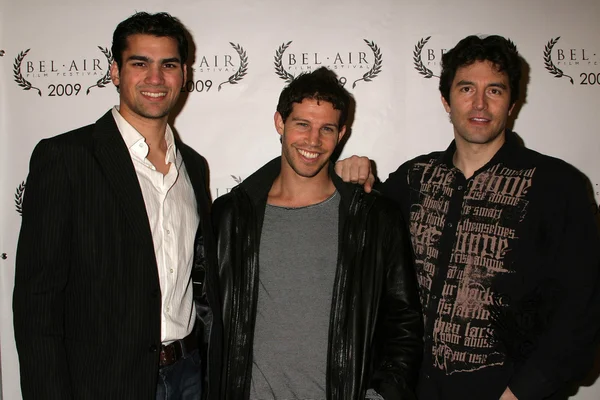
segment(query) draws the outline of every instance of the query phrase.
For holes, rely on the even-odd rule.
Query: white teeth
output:
[[[307,158],[312,159],[317,158],[319,155],[319,153],[312,153],[304,150],[298,149],[298,152],[303,156]]]
[[[155,98],[162,97],[166,96],[166,93],[160,92],[162,93],[146,92],[142,92],[143,95]]]
[[[482,118],[471,118],[474,120],[480,122],[486,122],[489,120]]]

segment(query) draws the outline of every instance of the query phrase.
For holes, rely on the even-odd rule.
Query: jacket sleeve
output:
[[[21,384],[23,399],[72,399],[70,379],[64,343],[64,296],[70,266],[71,214],[70,192],[67,171],[59,149],[48,141],[41,141],[35,149],[32,156],[24,195],[22,223],[17,250],[13,304],[15,337],[20,363]]]
[[[382,318],[378,327],[381,331],[379,336],[384,338],[381,361],[374,371],[372,382],[372,386],[385,400],[402,400],[415,399],[414,389],[422,357],[423,347],[423,323],[415,271],[414,270],[411,246],[405,224],[398,211],[394,209],[384,217],[387,221],[379,221],[383,226],[387,225],[384,236],[385,244],[386,273],[382,300],[383,310]]]
[[[212,209],[214,230],[217,243],[217,254],[219,274],[219,287],[222,304],[223,337],[222,356],[223,371],[221,377],[221,392],[226,398],[237,399],[247,398],[250,385],[252,362],[252,350],[254,330],[254,318],[256,311],[258,276],[258,237],[260,230],[256,228],[256,214],[250,200],[244,192],[234,188],[231,192],[216,199]]]
[[[232,235],[232,230],[228,229],[233,222],[234,217],[232,207],[232,200],[230,194],[217,198],[213,204],[211,211],[211,216],[217,252],[217,268],[218,284],[217,289],[221,297],[223,311],[228,312],[231,307],[231,280],[227,279],[231,275],[230,271],[231,266],[227,256],[230,255],[234,247],[234,238]],[[230,320],[223,315],[223,320],[225,329],[224,332],[226,336],[229,331],[229,324]],[[229,341],[225,337],[225,344]]]
[[[410,205],[411,196],[410,195],[412,189],[409,184],[409,169],[412,161],[408,161],[401,165],[396,171],[392,172],[384,182],[377,182],[374,187],[374,189],[381,193],[385,197],[393,201],[396,205],[400,207],[403,215],[404,221],[408,221],[409,216],[408,209]]]
[[[560,297],[549,326],[541,336],[535,349],[511,379],[508,385],[519,400],[542,399],[564,387],[566,382],[581,378],[590,369],[594,354],[594,340],[597,336],[600,323],[600,288],[599,284],[600,244],[597,227],[590,206],[592,202],[586,192],[584,178],[578,173],[565,179],[556,179],[553,185],[560,185],[561,191],[558,195],[548,198],[545,226],[541,229],[548,238],[546,246],[548,251],[545,266],[560,287]]]

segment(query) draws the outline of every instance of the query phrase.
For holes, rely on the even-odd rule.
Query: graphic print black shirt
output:
[[[594,300],[598,277],[599,241],[592,211],[592,200],[588,197],[583,176],[567,163],[521,147],[514,134],[509,132],[505,143],[492,160],[468,179],[451,163],[455,148],[454,141],[446,151],[422,156],[404,164],[377,189],[400,203],[411,234],[425,323],[425,348],[420,387],[427,386],[425,398],[483,398],[487,395],[498,398],[508,384],[519,399],[549,394],[557,390],[566,380],[585,372],[592,355],[592,337],[598,328],[599,314],[600,303]]]

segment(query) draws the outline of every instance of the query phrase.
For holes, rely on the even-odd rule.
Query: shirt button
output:
[[[139,143],[139,147],[142,148],[144,147],[144,144],[143,143]]]
[[[170,230],[167,230],[166,233],[169,234],[170,234]]]
[[[173,273],[175,271],[172,269],[170,269],[170,273]]]
[[[460,191],[463,190],[463,186],[461,185],[459,185],[457,189]]]
[[[437,300],[437,296],[435,295],[433,295],[431,296],[433,300]]]
[[[453,225],[451,222],[446,225],[451,228],[453,227]]]
[[[170,311],[170,307],[166,307],[166,311],[169,312]]]
[[[153,344],[149,346],[149,352],[156,352],[158,348],[157,347],[157,346]]]

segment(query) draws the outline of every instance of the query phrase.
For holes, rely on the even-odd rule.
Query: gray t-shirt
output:
[[[251,393],[251,400],[286,400],[290,399],[313,400],[325,399],[325,385],[329,321],[338,250],[339,193],[335,192],[329,199],[314,205],[298,208],[287,208],[267,205],[262,231],[259,258],[259,290],[254,345]]]

